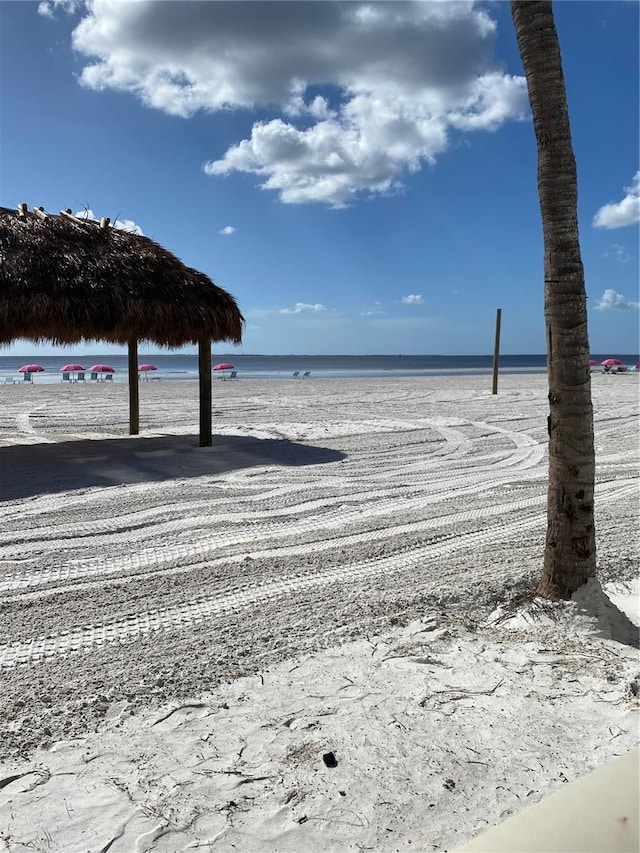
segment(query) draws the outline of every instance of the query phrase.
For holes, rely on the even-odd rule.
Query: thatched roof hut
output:
[[[66,345],[95,340],[124,344],[129,346],[129,370],[131,415],[130,432],[137,433],[137,341],[147,341],[171,347],[199,344],[201,414],[200,422],[201,444],[211,444],[211,341],[241,342],[244,320],[235,299],[200,272],[186,266],[170,252],[148,238],[111,227],[108,218],[99,222],[72,216],[70,209],[54,216],[37,207],[30,212],[24,204],[16,211],[0,207],[0,342],[5,344],[19,338]]]

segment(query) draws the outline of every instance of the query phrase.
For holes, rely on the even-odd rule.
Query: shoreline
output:
[[[241,353],[226,354],[213,352],[212,366],[221,363],[231,364],[239,379],[277,379],[302,377],[307,374],[314,379],[355,377],[361,379],[389,376],[429,376],[492,375],[494,363],[493,354],[477,355],[310,355],[299,354],[275,355],[260,355]],[[128,373],[128,360],[125,353],[93,355],[68,352],[57,355],[0,356],[0,384],[6,381],[13,383],[19,369],[28,362],[44,367],[44,372],[33,374],[36,384],[62,382],[62,366],[71,363],[80,364],[85,373],[85,381],[90,381],[91,367],[103,363],[115,369],[114,379],[119,382],[126,381]],[[189,377],[197,380],[198,362],[196,354],[168,352],[152,354],[140,352],[137,364],[151,365],[157,369],[144,372],[140,379]],[[498,360],[500,375],[546,373],[547,354],[511,354],[501,353]],[[630,373],[636,372],[637,354],[608,353],[603,355],[593,354],[590,358],[597,363],[593,370],[600,373],[604,359],[614,356],[622,361]]]
[[[299,381],[314,380],[363,380],[389,378],[421,379],[428,378],[492,377],[492,367],[476,367],[405,369],[391,367],[378,369],[359,369],[345,370],[319,369],[311,370],[309,376],[303,378],[300,369],[297,377],[292,374],[296,371],[280,370],[262,371],[247,369],[236,371],[236,377],[213,375],[214,384],[219,381],[278,381],[294,379]],[[24,381],[18,373],[0,370],[0,385],[77,385],[102,385],[104,380],[92,380],[87,377],[82,381],[64,381],[58,373],[35,373],[30,383]],[[139,382],[143,384],[161,381],[189,381],[198,382],[198,371],[176,370],[159,370],[152,374],[139,374]],[[546,366],[500,367],[499,378],[511,376],[547,376]],[[624,371],[606,373],[599,369],[591,369],[592,382],[601,374],[611,376],[638,377],[640,372],[632,366],[627,366]],[[128,374],[121,370],[113,374],[111,380],[117,384],[128,383]]]
[[[476,376],[483,377],[492,376],[492,368],[461,368],[444,369],[398,369],[392,368],[344,371],[332,370],[314,370],[304,379],[323,380],[331,379],[335,380],[412,378],[416,379],[427,378]],[[6,372],[0,375],[0,384],[12,384],[7,380],[13,380],[13,384],[22,385],[100,385],[106,380],[102,380],[63,381],[59,375],[36,373],[30,383],[14,374]],[[266,380],[270,381],[295,380],[303,381],[301,376],[293,376],[293,372],[285,371],[258,371],[245,370],[237,372],[237,376],[232,379],[214,374],[212,382],[225,381],[255,381]],[[148,376],[139,376],[140,383],[177,380],[198,382],[198,375],[196,371],[173,371],[167,370]],[[546,375],[546,367],[510,367],[501,369],[500,376],[521,375]],[[119,384],[128,382],[128,374],[121,371],[111,375],[111,381]],[[628,371],[631,375],[636,371]]]

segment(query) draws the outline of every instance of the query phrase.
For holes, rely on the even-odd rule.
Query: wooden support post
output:
[[[65,210],[61,210],[60,214],[65,220],[73,222],[77,224],[81,224],[89,220],[83,220],[73,215],[70,209]]]
[[[500,341],[501,319],[501,309],[498,307],[496,315],[495,343],[494,347],[493,368],[493,381],[492,392],[495,396],[498,391],[498,373],[499,357]]]
[[[211,353],[211,340],[207,338],[199,340],[198,347],[199,389],[200,421],[199,428],[200,432],[199,447],[212,447],[212,376]]]
[[[139,435],[139,408],[138,363],[138,341],[134,339],[129,341],[128,346],[128,371],[129,393],[129,405],[130,411],[129,420],[130,424],[129,435]]]

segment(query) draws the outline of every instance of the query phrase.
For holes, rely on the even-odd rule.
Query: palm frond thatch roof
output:
[[[172,348],[204,340],[241,342],[244,319],[233,296],[213,283],[205,274],[186,266],[173,254],[148,238],[111,227],[107,219],[100,222],[79,219],[66,210],[57,215],[46,214],[41,207],[29,213],[24,204],[16,211],[0,207],[0,344],[23,338],[37,342],[46,340],[65,345],[78,343],[83,340],[99,340],[123,344],[133,340],[148,341]]]

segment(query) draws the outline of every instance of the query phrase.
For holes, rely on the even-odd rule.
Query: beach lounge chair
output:
[[[113,381],[113,374],[107,373],[104,378],[105,381]]]
[[[85,381],[85,373],[83,372],[79,372],[77,375],[77,381],[79,382],[81,381]]]
[[[29,372],[25,372],[23,375],[23,381],[26,382],[32,382],[32,374]]]
[[[4,377],[4,384],[15,384],[15,380],[11,377]]]
[[[98,373],[96,372],[91,372],[90,376],[90,380],[93,381],[97,381],[98,379]]]
[[[68,372],[63,372],[62,377],[62,381],[70,381],[70,373]]]
[[[237,372],[238,371],[234,370],[230,372],[229,378],[230,380],[237,379]]]
[[[310,377],[311,371],[305,371],[302,375],[301,377],[302,379]]]
[[[294,371],[291,378],[299,378],[300,374],[300,371]]]

